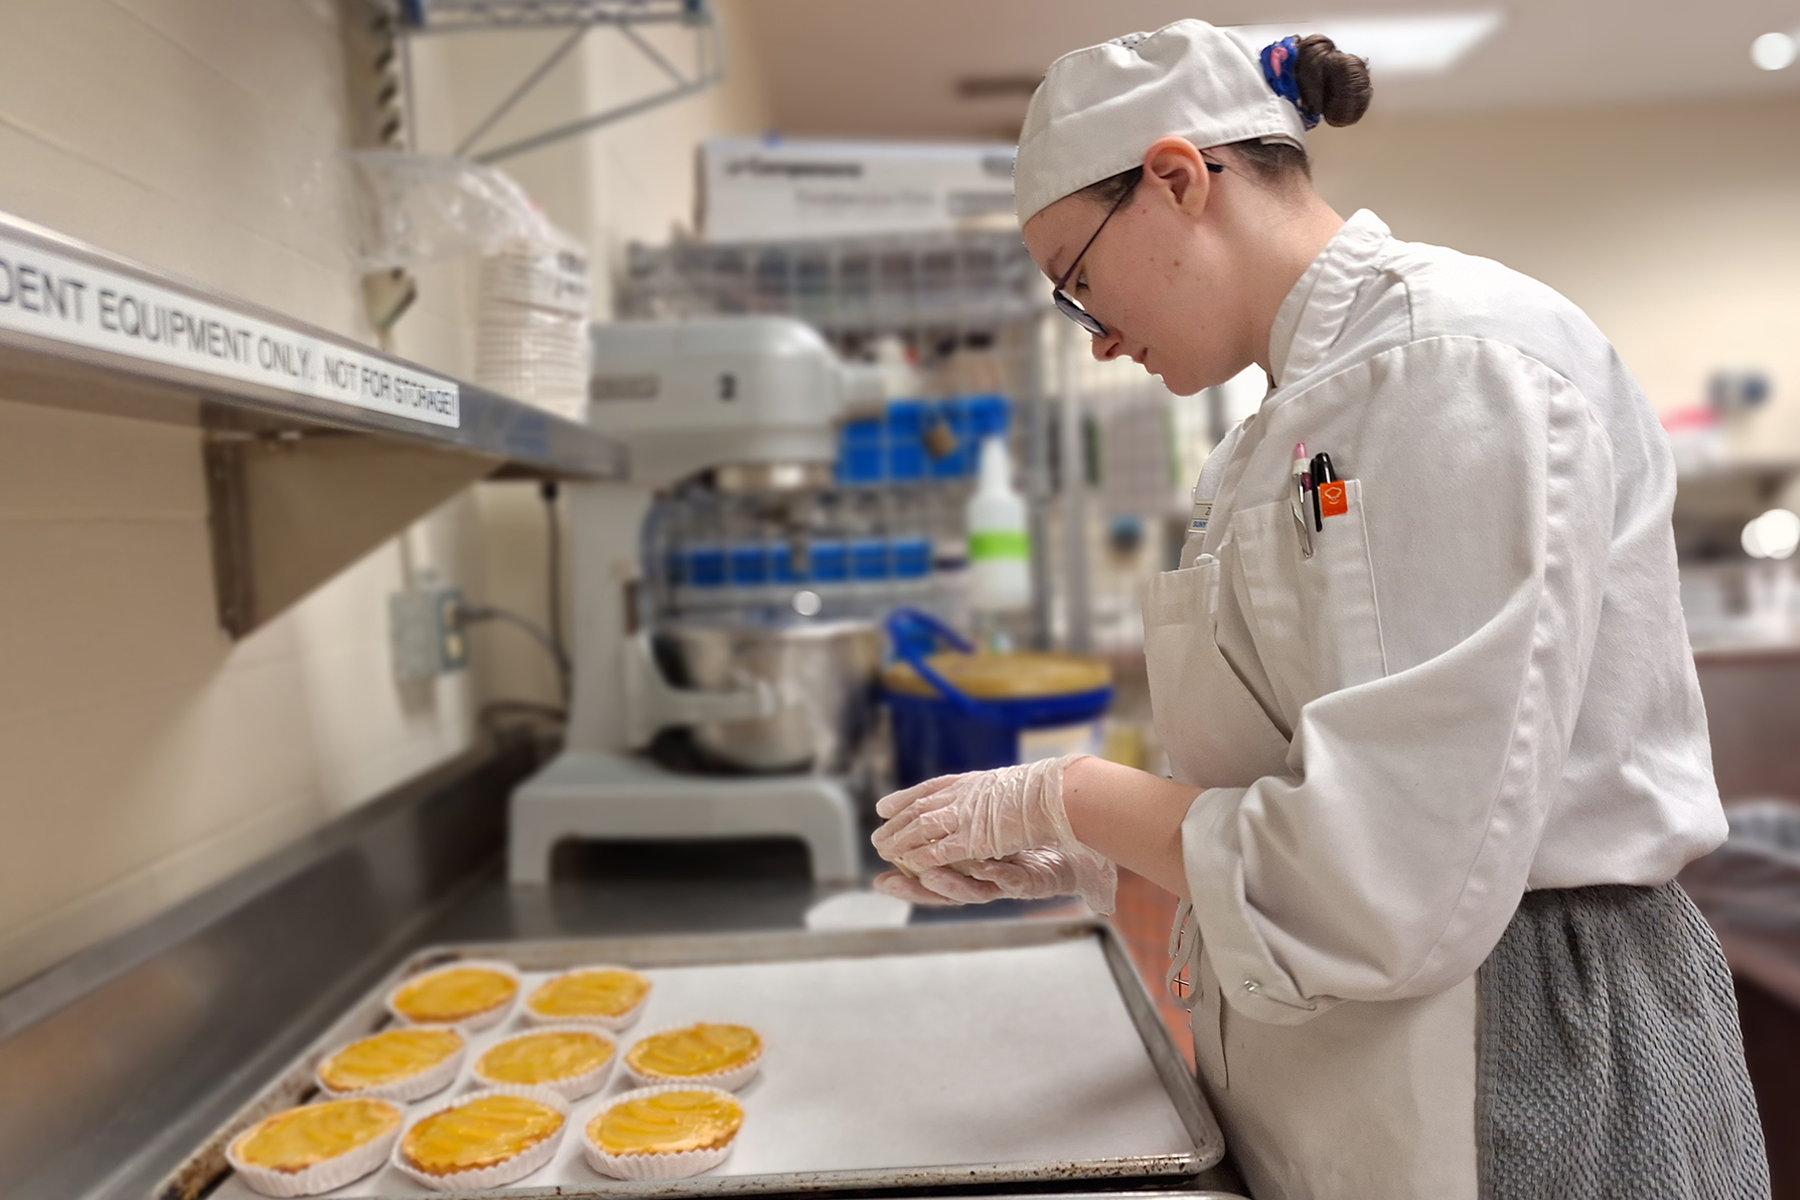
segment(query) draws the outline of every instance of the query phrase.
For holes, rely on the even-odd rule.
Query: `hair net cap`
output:
[[[1147,149],[1162,136],[1184,136],[1201,149],[1244,140],[1278,141],[1304,148],[1304,125],[1296,107],[1274,93],[1254,56],[1225,32],[1197,19],[1184,19],[1152,33],[1135,33],[1064,55],[1053,64],[1033,96],[1023,126],[1014,172],[1015,201],[1021,225],[1050,204],[1087,186],[1140,165]]]

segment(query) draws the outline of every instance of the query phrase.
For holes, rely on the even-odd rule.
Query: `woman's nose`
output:
[[[1099,361],[1109,361],[1117,357],[1121,350],[1122,344],[1122,338],[1115,332],[1110,332],[1105,335],[1097,335],[1093,337],[1091,346],[1093,357]]]

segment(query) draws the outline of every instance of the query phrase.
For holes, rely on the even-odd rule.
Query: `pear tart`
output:
[[[509,964],[471,960],[425,972],[397,985],[388,995],[388,1007],[395,1016],[410,1024],[453,1025],[466,1032],[487,1028],[501,1021],[508,1014],[521,986],[518,971]]]
[[[416,1100],[441,1090],[453,1081],[468,1048],[464,1036],[453,1028],[433,1026],[403,1026],[387,1029],[344,1046],[324,1059],[315,1071],[319,1084],[329,1096],[359,1096],[404,1101]]]
[[[743,1104],[729,1092],[715,1088],[675,1084],[630,1091],[613,1099],[582,1130],[583,1156],[596,1171],[617,1178],[636,1180],[685,1177],[713,1169],[728,1157],[744,1119]]]
[[[543,1089],[507,1088],[473,1093],[441,1104],[419,1119],[401,1136],[393,1152],[393,1163],[411,1178],[437,1190],[479,1191],[512,1183],[545,1166],[553,1158],[567,1123],[568,1104],[561,1096]]]
[[[749,1026],[703,1022],[648,1035],[636,1042],[624,1057],[627,1070],[640,1084],[691,1083],[733,1090],[748,1082],[758,1071],[764,1047],[760,1035]]]
[[[476,1059],[473,1072],[475,1079],[485,1086],[545,1087],[572,1101],[588,1095],[603,1087],[617,1060],[616,1045],[609,1036],[593,1029],[579,1026],[547,1026],[511,1036],[493,1044]]]
[[[526,1020],[539,1024],[592,1024],[615,1031],[628,1027],[640,1014],[653,986],[652,981],[642,974],[622,967],[596,966],[571,970],[550,978],[530,993],[523,1002]]]
[[[259,1121],[229,1144],[226,1159],[252,1189],[267,1196],[284,1197],[312,1195],[334,1190],[377,1169],[386,1160],[400,1129],[402,1113],[398,1105],[384,1100],[358,1097],[337,1099],[281,1111]]]

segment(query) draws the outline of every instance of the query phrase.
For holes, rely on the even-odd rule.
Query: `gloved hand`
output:
[[[1083,896],[1102,916],[1111,912],[1117,868],[1098,854],[1084,847],[1073,858],[1053,849],[1031,849],[1003,860],[980,860],[924,869],[917,878],[898,870],[876,877],[874,889],[915,903],[930,905],[982,903],[998,899],[1041,899],[1082,893],[1084,880],[1104,884],[1091,896]],[[1093,861],[1078,865],[1078,860],[1085,856]]]
[[[888,819],[872,838],[879,853],[909,874],[922,879],[925,871],[980,860],[1004,860],[1029,850],[1055,850],[1074,871],[1073,890],[1098,911],[1110,912],[1117,874],[1110,861],[1083,846],[1072,833],[1062,801],[1063,769],[1081,754],[1000,769],[940,777],[885,797],[877,806],[878,815]],[[953,890],[961,885],[935,877]]]

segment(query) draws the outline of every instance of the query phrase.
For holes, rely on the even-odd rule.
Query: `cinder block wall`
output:
[[[403,695],[390,680],[384,598],[404,577],[400,543],[388,543],[265,629],[235,645],[217,628],[197,431],[28,406],[0,397],[0,988],[162,908],[469,744],[473,690],[465,677]],[[6,67],[0,81],[0,207],[87,241],[366,341],[352,257],[350,198],[338,153],[348,139],[343,54],[332,4],[286,0],[224,5],[162,0],[65,0],[6,5]],[[398,352],[456,374],[466,369],[459,271],[439,271],[400,333]],[[458,501],[411,531],[411,560],[460,576]]]
[[[449,503],[249,638],[233,645],[215,619],[199,435],[191,430],[39,408],[0,394],[0,991],[142,919],[469,745],[481,695],[551,696],[551,677],[525,639],[486,629],[475,640],[479,671],[403,692],[390,678],[385,596],[425,565],[481,598],[543,613],[542,517],[531,488],[487,484]],[[350,184],[340,155],[349,135],[343,52],[334,0],[14,0],[0,4],[0,209],[361,340],[373,341],[359,302]],[[766,116],[752,66],[739,57],[731,87],[652,115],[653,127],[555,146],[506,164],[560,224],[595,242],[602,274],[621,235],[664,231],[685,212],[691,170],[660,191],[596,189],[589,164],[602,145],[654,136],[666,161],[681,163],[705,133],[761,128]],[[443,152],[556,41],[512,34],[421,41],[415,85],[420,148]],[[399,327],[395,352],[450,374],[469,375],[472,325],[463,263],[425,267],[419,303]],[[511,125],[559,120],[630,97],[643,82],[635,70],[596,77],[612,49],[571,57]]]

